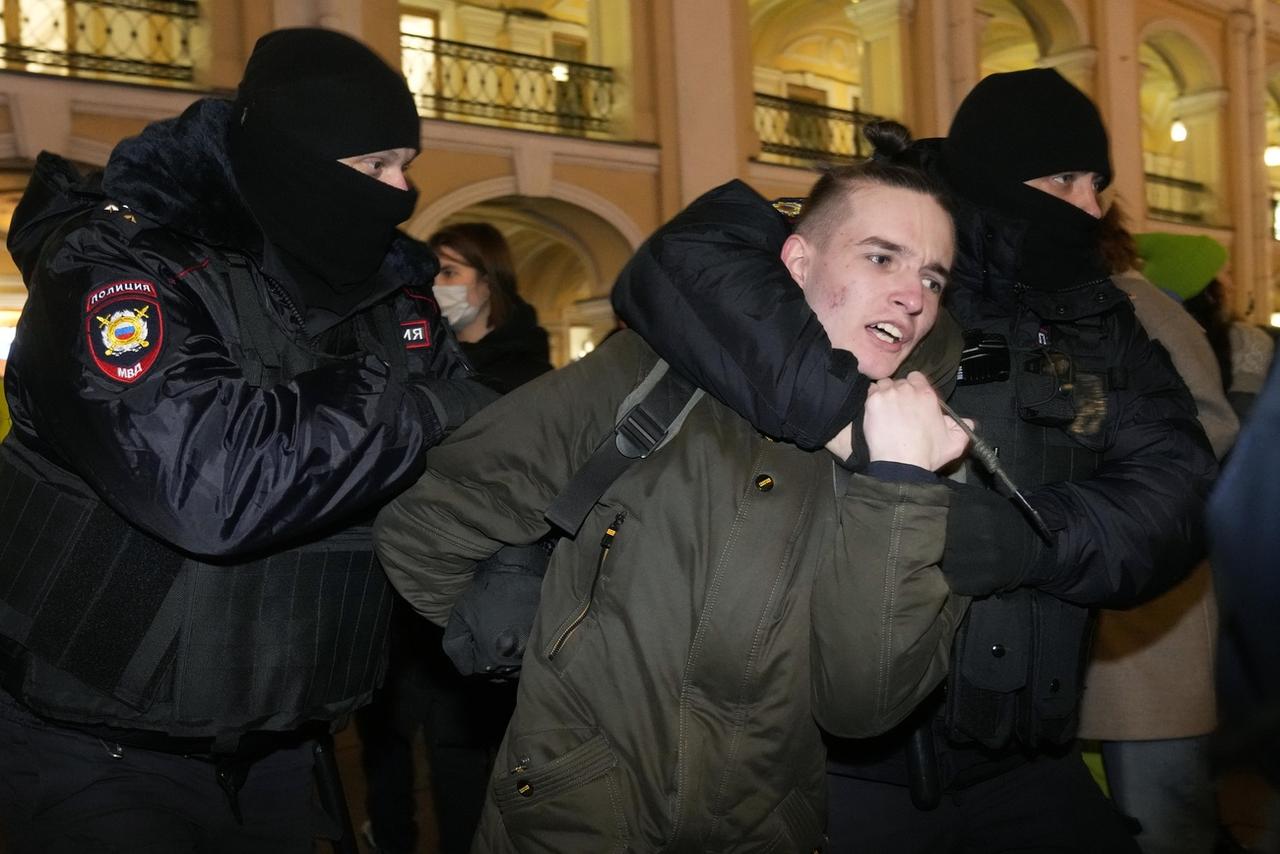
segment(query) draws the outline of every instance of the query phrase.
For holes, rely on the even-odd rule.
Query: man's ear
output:
[[[812,259],[812,245],[799,234],[793,233],[785,240],[780,255],[782,261],[797,284],[802,288],[806,287],[807,278]]]

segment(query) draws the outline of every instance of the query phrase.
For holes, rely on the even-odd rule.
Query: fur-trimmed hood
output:
[[[228,157],[226,141],[228,123],[232,120],[233,104],[227,100],[210,98],[198,100],[177,117],[149,124],[139,135],[122,141],[113,152],[104,172],[82,177],[67,160],[47,152],[40,153],[30,185],[13,217],[8,244],[27,281],[47,237],[69,217],[105,200],[126,205],[155,224],[205,244],[261,257],[263,239],[258,224],[240,196]],[[439,265],[428,246],[401,233],[396,239],[376,277],[366,305],[400,286],[429,287]]]
[[[210,98],[197,101],[177,117],[148,125],[140,135],[124,140],[113,151],[103,176],[102,189],[109,198],[125,204],[159,224],[208,244],[253,251],[260,249],[262,238],[256,222],[241,198],[228,159],[226,139],[234,105],[228,101]]]

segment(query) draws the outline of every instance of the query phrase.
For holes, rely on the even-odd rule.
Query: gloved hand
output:
[[[454,605],[442,642],[444,650],[462,675],[480,674],[496,679],[517,677],[540,598],[540,588],[554,540],[546,540],[530,546],[506,546],[477,565],[473,583]]]
[[[944,481],[953,492],[950,497],[944,554],[941,570],[953,593],[972,596],[984,596],[1018,587],[1026,580],[1048,576],[1054,555],[1020,510],[1008,499],[999,493],[974,485]]]
[[[420,407],[425,406],[438,425],[443,434],[450,433],[490,403],[497,399],[500,395],[482,384],[470,379],[429,379],[414,384],[410,387],[419,401]]]

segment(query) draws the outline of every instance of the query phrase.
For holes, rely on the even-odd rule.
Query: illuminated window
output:
[[[434,81],[436,57],[432,40],[437,37],[439,28],[437,16],[429,13],[416,12],[402,14],[400,18],[401,36],[401,55],[402,69],[410,90],[417,95],[434,95]]]

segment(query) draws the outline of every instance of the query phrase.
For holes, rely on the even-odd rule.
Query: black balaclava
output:
[[[991,75],[979,82],[961,104],[942,147],[944,170],[949,181],[967,200],[1027,223],[1019,254],[1018,279],[1033,288],[1059,289],[1106,276],[1107,269],[1099,249],[1099,220],[1064,201],[1024,184],[1028,180],[1065,172],[1096,172],[1108,183],[1112,175],[1106,131],[1094,103],[1053,69],[1037,69]]]
[[[232,168],[242,196],[263,231],[267,265],[285,268],[307,308],[319,308],[343,317],[371,295],[362,285],[377,272],[396,234],[396,226],[411,216],[418,193],[388,186],[341,163],[336,159],[396,148],[419,149],[419,122],[413,98],[402,76],[360,42],[337,32],[301,27],[270,32],[256,43],[238,90],[228,141]]]

